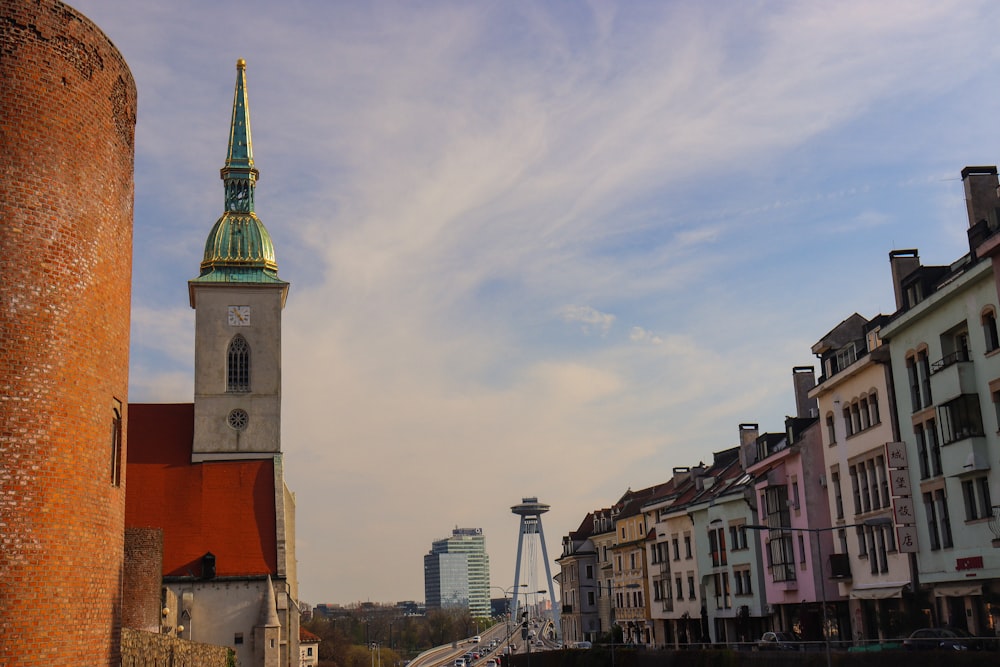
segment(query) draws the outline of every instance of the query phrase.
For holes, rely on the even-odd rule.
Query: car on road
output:
[[[573,644],[573,648],[578,649],[588,649],[592,648],[592,643],[588,641],[580,641]]]
[[[498,667],[497,661],[493,659],[486,660],[485,667]]]
[[[477,644],[481,642],[481,636],[479,635],[477,635],[472,637],[472,642]]]
[[[765,632],[758,642],[758,646],[759,650],[771,650],[794,651],[799,650],[801,645],[797,636],[790,632],[776,631],[778,632]]]
[[[454,667],[467,667],[467,664],[464,658],[457,658],[454,662]]]
[[[903,647],[908,650],[944,650],[963,651],[980,648],[975,639],[962,631],[952,628],[923,628],[914,631],[909,637],[903,640]]]

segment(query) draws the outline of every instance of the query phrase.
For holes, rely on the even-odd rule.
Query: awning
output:
[[[982,583],[974,584],[938,584],[934,586],[934,597],[962,597],[980,595],[982,594]]]
[[[896,586],[861,588],[853,588],[850,592],[849,598],[854,599],[879,600],[901,597],[903,585],[894,585]]]

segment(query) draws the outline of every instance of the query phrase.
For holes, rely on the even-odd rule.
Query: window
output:
[[[730,535],[731,551],[742,550],[747,548],[747,538],[745,525],[740,524],[738,525],[731,525],[729,530]]]
[[[860,488],[856,466],[851,466],[849,471],[852,487],[854,511],[854,514],[860,514],[862,511]]]
[[[917,454],[920,479],[928,479],[930,476],[928,450],[924,432],[924,424],[918,424],[914,426],[914,432],[917,445]]]
[[[774,581],[794,581],[796,578],[794,553],[792,543],[792,536],[790,532],[782,532],[771,529],[768,533],[770,537],[767,543],[767,563]]]
[[[946,496],[943,489],[938,489],[932,492],[924,492],[922,496],[926,512],[931,550],[953,547],[953,540]]]
[[[966,438],[983,435],[982,418],[977,394],[965,394],[940,406],[939,414],[941,419],[944,444],[948,444]]]
[[[674,561],[680,560],[679,541],[676,536],[672,538],[673,556]]]
[[[695,577],[689,573],[687,577],[688,587],[689,599],[693,600],[696,599],[695,581]]]
[[[731,600],[729,578],[728,572],[723,572],[714,574],[715,584],[715,589],[716,607],[720,609],[728,609],[732,607]]]
[[[928,440],[928,447],[930,452],[931,466],[931,472],[933,476],[938,476],[942,475],[942,469],[940,445],[937,433],[936,424],[934,420],[928,420],[925,429],[925,435]]]
[[[838,371],[845,369],[855,362],[857,358],[855,346],[853,342],[842,348],[836,353],[836,362]]]
[[[585,568],[585,575],[587,580],[593,579],[593,565],[586,565]]]
[[[998,332],[995,312],[991,309],[984,311],[981,318],[985,343],[985,348],[988,353],[1000,348],[1000,336],[998,336]]]
[[[927,520],[928,533],[930,544],[930,548],[932,551],[941,549],[940,536],[938,530],[938,524],[935,507],[932,493],[926,492],[922,494]]]
[[[878,397],[877,392],[872,392],[868,398],[868,403],[870,414],[870,422],[873,426],[881,423],[880,416],[880,412],[878,404]]]
[[[846,436],[849,437],[854,434],[853,420],[852,422],[851,409],[849,405],[843,408],[843,416],[845,427]]]
[[[1000,390],[992,390],[991,397],[993,402],[994,408],[994,415],[996,420],[998,433],[1000,430]],[[992,381],[990,385],[993,385]]]
[[[967,521],[972,521],[989,517],[992,515],[991,497],[990,496],[988,478],[984,475],[962,481],[962,489]]]
[[[684,600],[683,593],[683,586],[681,577],[677,576],[675,579],[676,600]]]
[[[926,349],[918,352],[917,357],[918,372],[921,382],[921,393],[923,400],[923,406],[927,407],[933,404],[931,391],[930,376],[930,365]]]
[[[916,360],[914,356],[906,356],[906,363],[908,383],[910,393],[911,407],[911,412],[918,412],[922,407],[920,392],[920,385],[917,372]]]
[[[949,548],[953,546],[953,539],[950,520],[950,515],[946,496],[943,489],[939,489],[934,492],[934,499],[937,507],[941,528],[941,539],[942,547]]]
[[[828,445],[832,445],[836,443],[835,424],[835,420],[832,412],[826,416],[826,420],[827,437]]]
[[[869,561],[870,573],[875,574],[888,572],[888,566],[887,551],[895,551],[895,542],[892,536],[893,528],[884,526],[859,526],[858,531],[859,541],[867,542],[867,546],[863,548]]]
[[[245,338],[238,333],[231,341],[228,348],[227,357],[227,392],[238,393],[250,391],[250,348]]]
[[[122,458],[122,402],[113,398],[112,405],[111,442],[111,460],[110,479],[112,486],[117,487],[121,486]]]
[[[688,534],[684,534],[685,558],[689,559],[693,558],[692,553],[691,536]]]
[[[930,365],[926,349],[922,349],[914,355],[908,356],[906,360],[909,387],[910,391],[912,412],[916,412],[923,408],[930,406],[933,402],[932,398],[930,380]]]
[[[833,471],[831,474],[831,484],[833,488],[836,514],[836,518],[840,519],[844,519],[844,511],[842,491],[840,484],[840,480],[839,471]]]
[[[750,569],[742,569],[734,571],[734,594],[738,596],[747,596],[752,595],[751,578]]]
[[[595,603],[595,595],[594,591],[588,591],[587,594],[587,601],[589,605],[593,606]]]
[[[808,559],[806,551],[805,539],[803,534],[799,533],[797,536],[800,555],[800,563],[805,564]]]
[[[713,567],[725,566],[727,563],[725,535],[725,530],[721,527],[717,529],[709,529],[708,533],[711,558]]]

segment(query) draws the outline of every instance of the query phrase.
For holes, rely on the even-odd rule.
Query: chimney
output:
[[[796,416],[802,418],[814,417],[818,416],[818,403],[815,398],[811,399],[808,397],[808,393],[815,385],[815,370],[813,366],[797,366],[792,368],[793,376],[793,387],[795,396],[796,410]]]
[[[968,166],[961,171],[968,213],[969,226],[973,227],[981,220],[986,220],[990,229],[995,229],[997,225],[996,210],[1000,204],[997,191],[1000,184],[996,166]]]
[[[889,254],[893,285],[896,302],[896,309],[899,310],[903,309],[905,305],[904,295],[902,289],[902,281],[911,273],[920,267],[920,263],[919,254],[917,249],[892,250]]]
[[[741,463],[744,470],[757,461],[756,439],[759,435],[759,428],[757,423],[741,423],[739,427],[740,457]]]

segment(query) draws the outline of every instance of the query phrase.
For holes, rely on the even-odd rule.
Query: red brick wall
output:
[[[161,602],[164,532],[158,528],[126,528],[125,533],[124,562],[124,576],[122,610],[122,627],[151,632],[159,632],[162,606]]]
[[[57,0],[0,0],[0,665],[119,665],[125,485],[111,484],[112,400],[127,404],[136,86],[126,64],[109,39],[86,18]]]

